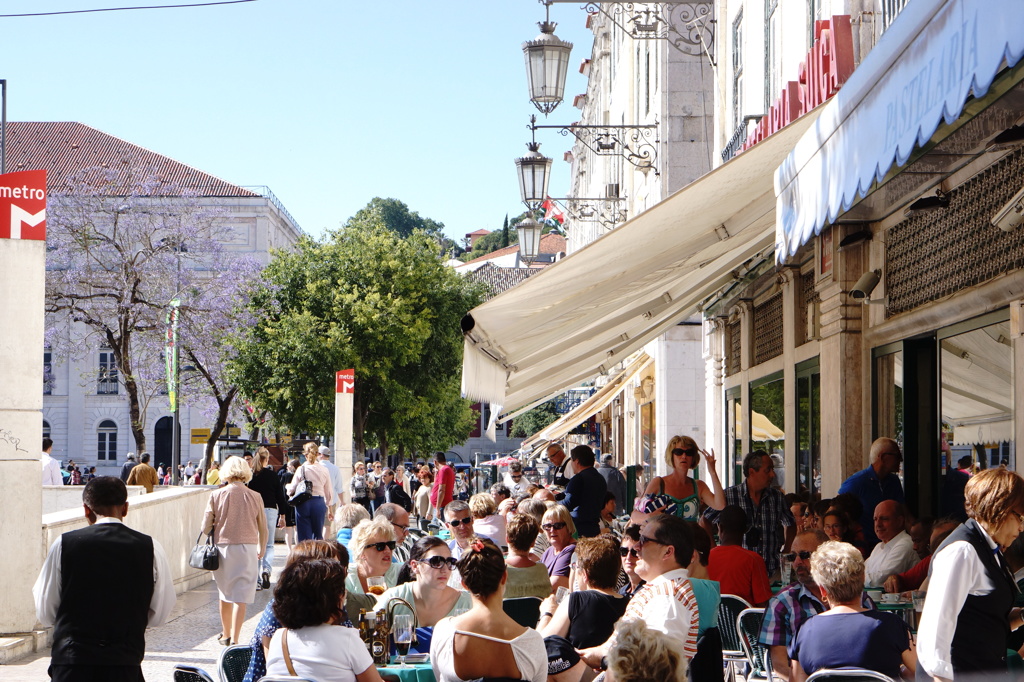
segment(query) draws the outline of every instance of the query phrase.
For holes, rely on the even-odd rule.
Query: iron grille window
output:
[[[739,126],[742,121],[742,98],[743,76],[743,13],[741,9],[734,22],[732,29],[732,57],[733,79],[732,106],[735,125]]]
[[[726,375],[729,376],[736,374],[741,370],[741,352],[742,347],[741,326],[739,322],[733,322],[726,325]]]
[[[882,31],[886,31],[899,14],[906,6],[909,0],[882,0]]]
[[[753,307],[753,327],[754,357],[753,364],[758,365],[782,354],[783,350],[783,318],[782,293],[777,293],[761,304]]]
[[[44,351],[43,374],[43,391],[44,395],[51,395],[52,393],[54,382],[52,372],[52,355],[50,351]]]
[[[105,420],[99,424],[97,431],[97,459],[113,461],[117,459],[117,435],[118,429],[116,423],[111,420]]]
[[[101,350],[99,354],[99,361],[97,391],[97,395],[114,395],[118,394],[118,374],[112,350]]]

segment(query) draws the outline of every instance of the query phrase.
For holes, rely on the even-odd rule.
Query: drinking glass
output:
[[[399,663],[399,667],[407,668],[406,660],[412,641],[413,627],[412,616],[409,614],[395,614],[393,621],[393,634],[396,650],[398,654]]]
[[[791,581],[792,563],[785,556],[785,554],[780,554],[780,579],[783,586],[789,585]]]
[[[386,591],[387,587],[383,576],[372,576],[367,578],[368,592],[376,596],[380,596]]]
[[[926,591],[917,590],[912,592],[912,597],[914,609],[916,613],[920,613],[923,611],[924,601],[925,603]]]

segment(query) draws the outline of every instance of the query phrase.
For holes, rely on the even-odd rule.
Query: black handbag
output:
[[[300,485],[296,487],[295,493],[288,499],[288,504],[292,506],[298,506],[312,498],[312,483],[307,480],[303,480]],[[301,465],[299,471],[303,471]]]
[[[212,539],[212,532],[208,537],[206,543],[200,543],[202,532],[197,538],[196,545],[192,548],[189,559],[189,566],[197,569],[213,571],[217,570],[219,566],[219,556],[217,548]]]

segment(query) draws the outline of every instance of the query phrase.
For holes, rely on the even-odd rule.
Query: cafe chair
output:
[[[177,664],[173,671],[173,682],[214,682],[213,678],[203,670],[197,667],[183,664]]]
[[[541,599],[537,597],[522,597],[520,598],[511,598],[503,600],[503,609],[505,613],[519,624],[525,627],[532,628],[536,628],[540,615],[540,611]]]
[[[737,616],[745,609],[751,608],[750,604],[740,597],[728,594],[723,594],[720,600],[718,626],[721,637],[724,663],[727,667],[727,678],[729,682],[734,682],[737,675],[736,666],[746,662],[747,658],[740,640],[740,636],[737,626]]]
[[[736,618],[736,625],[740,638],[741,645],[751,669],[746,679],[772,680],[772,676],[770,655],[767,646],[759,643],[758,638],[764,613],[764,608],[749,608],[741,611]]]
[[[843,669],[820,669],[812,674],[807,678],[807,682],[893,682],[892,678],[876,671],[858,668],[845,668]]]
[[[249,665],[252,655],[252,648],[248,645],[233,645],[222,649],[218,662],[218,673],[220,682],[242,682]]]

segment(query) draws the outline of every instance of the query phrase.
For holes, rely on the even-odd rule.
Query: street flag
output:
[[[552,222],[557,223],[558,226],[562,226],[565,221],[565,216],[563,212],[559,210],[558,206],[550,197],[546,197],[541,206],[545,211],[544,218],[543,217],[544,222]]]
[[[177,350],[178,336],[178,316],[180,303],[180,299],[174,299],[170,303],[166,317],[167,328],[166,332],[165,351],[166,375],[170,410],[174,411],[177,407],[178,371],[178,354]]]

